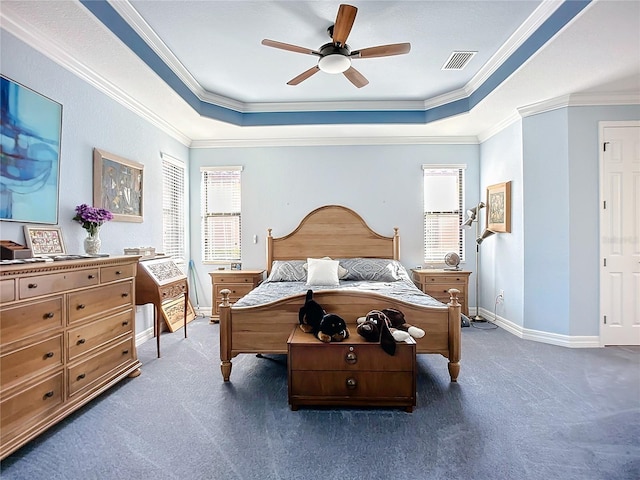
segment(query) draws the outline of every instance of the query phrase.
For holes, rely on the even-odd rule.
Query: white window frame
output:
[[[163,253],[172,257],[176,264],[183,265],[187,263],[187,251],[186,246],[187,230],[186,189],[187,181],[185,163],[165,153],[161,153],[162,167],[162,201],[163,223]]]
[[[219,167],[201,167],[201,230],[202,260],[203,264],[227,264],[231,262],[240,262],[242,254],[241,243],[241,173],[244,167],[238,166],[221,166]],[[221,210],[207,209],[212,206],[210,200],[216,195],[222,195],[226,205]],[[229,179],[237,183],[237,191],[225,181],[215,182],[216,174],[224,173],[229,174]],[[215,224],[225,232],[218,241],[210,237],[209,233]],[[221,189],[214,192],[217,186]]]
[[[460,164],[438,165],[422,165],[423,171],[423,225],[424,229],[423,246],[423,257],[425,263],[444,263],[445,253],[454,252],[459,255],[461,262],[465,261],[464,248],[464,229],[459,228],[463,221],[464,209],[464,198],[466,165]],[[458,208],[456,210],[432,211],[427,209],[427,178],[442,175],[448,172],[454,174],[457,178],[457,192],[453,193],[457,195]],[[442,243],[447,236],[451,237],[455,233],[457,240],[457,245],[453,245],[453,242]],[[429,227],[433,222],[444,231],[440,232]],[[448,225],[445,223],[449,220]]]

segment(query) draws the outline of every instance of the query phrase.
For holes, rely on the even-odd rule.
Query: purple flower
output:
[[[75,211],[75,215],[72,219],[82,224],[82,227],[88,231],[90,235],[95,235],[102,224],[113,219],[113,214],[109,211],[105,209],[92,207],[85,204],[81,204],[76,207]]]

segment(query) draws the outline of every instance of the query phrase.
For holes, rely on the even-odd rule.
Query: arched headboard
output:
[[[374,232],[358,214],[347,207],[335,205],[327,205],[314,210],[305,217],[294,231],[284,237],[274,238],[271,233],[273,229],[268,229],[267,244],[267,270],[269,274],[273,260],[296,260],[328,256],[334,258],[385,258],[399,260],[399,239],[398,228],[394,226],[394,236],[386,237]]]

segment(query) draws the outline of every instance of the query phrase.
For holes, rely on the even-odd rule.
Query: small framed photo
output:
[[[61,229],[60,227],[32,226],[25,225],[24,229],[26,244],[31,251],[34,257],[38,257],[56,255],[66,255],[66,250]]]
[[[233,270],[241,270],[242,268],[242,266],[240,262],[232,262],[230,265],[230,269]]]
[[[511,181],[492,185],[487,187],[487,220],[486,224],[488,229],[498,233],[511,233]]]

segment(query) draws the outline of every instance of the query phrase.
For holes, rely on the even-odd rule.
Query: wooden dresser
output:
[[[468,301],[468,282],[471,271],[435,269],[412,269],[413,282],[425,293],[444,303],[448,303],[450,299],[449,289],[454,288],[459,290],[458,300],[461,305],[461,312],[465,315],[469,315],[468,310],[469,306]]]
[[[234,303],[259,285],[263,280],[264,270],[218,270],[210,273],[212,285],[212,299],[213,305],[211,318],[211,322],[215,322],[219,321],[220,312],[219,311],[219,306],[221,302],[221,296],[220,291],[226,288],[230,290],[229,301]]]
[[[416,404],[416,345],[412,338],[405,343],[398,343],[395,355],[391,356],[384,352],[379,343],[369,343],[353,331],[351,337],[342,342],[323,343],[311,334],[304,333],[297,325],[288,340],[288,384],[289,402],[292,410],[297,410],[300,405],[384,406],[404,407],[406,411],[411,412]]]
[[[127,256],[0,266],[0,459],[5,457],[127,376],[140,375],[135,342],[134,280],[139,256]]]

